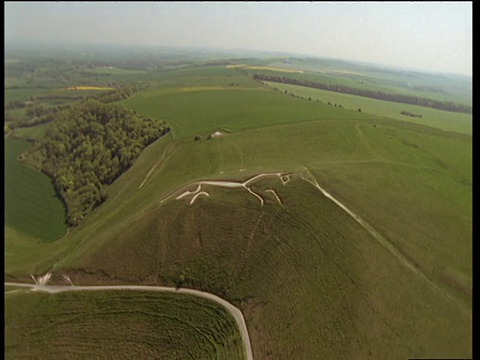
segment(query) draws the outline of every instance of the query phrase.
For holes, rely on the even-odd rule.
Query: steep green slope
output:
[[[243,309],[251,336],[255,359],[346,358],[470,357],[471,353],[472,263],[471,259],[472,191],[471,136],[447,132],[302,100],[271,91],[238,89],[234,91],[204,88],[223,85],[208,79],[182,94],[179,87],[158,89],[134,95],[125,102],[139,113],[164,115],[178,132],[176,140],[167,136],[147,147],[133,166],[108,188],[109,198],[65,238],[50,246],[25,247],[22,257],[9,256],[8,278],[28,279],[30,274],[40,275],[52,270],[54,281],[60,281],[62,274],[68,274],[75,283],[92,284],[109,283],[180,284],[208,290],[223,296]],[[279,177],[263,178],[248,188],[231,189],[205,184],[201,190],[207,192],[193,202],[193,195],[177,199],[186,190],[194,191],[201,180],[243,181],[254,175],[267,172],[289,174],[291,180],[284,184]],[[361,224],[314,186],[315,180],[375,230]],[[221,126],[233,131],[208,140],[194,141],[192,134],[207,135]]]
[[[140,282],[148,284],[162,283],[172,285],[180,283],[219,294],[240,307],[245,314],[256,358],[275,359],[328,357],[345,358],[357,357],[398,358],[414,355],[424,357],[449,356],[469,356],[471,345],[469,306],[458,299],[461,295],[433,286],[394,255],[345,212],[299,176],[293,176],[284,186],[278,178],[267,178],[252,185],[252,190],[264,198],[264,206],[253,196],[243,189],[226,189],[210,186],[203,188],[211,196],[198,198],[191,206],[188,199],[171,200],[117,229],[111,236],[111,240],[72,266],[55,271],[68,274],[74,283],[119,283]],[[275,191],[282,204],[271,194],[270,189]]]

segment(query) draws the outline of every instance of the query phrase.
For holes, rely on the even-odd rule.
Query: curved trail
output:
[[[5,281],[4,286],[12,286],[29,288],[33,291],[41,291],[53,294],[56,293],[72,291],[99,291],[122,290],[151,291],[191,294],[200,297],[211,300],[223,306],[234,318],[237,324],[244,344],[246,359],[249,360],[253,360],[252,350],[249,336],[245,321],[242,312],[237,308],[225,300],[217,296],[207,292],[192,289],[182,288],[176,288],[160,286],[125,285],[110,285],[88,286],[56,286],[40,284],[14,283]]]
[[[167,153],[171,151],[169,150],[173,147],[173,143],[169,143],[165,148],[161,156],[160,155],[160,160],[154,164],[148,173],[147,173],[142,182],[139,186],[138,189],[140,190],[146,183],[150,178],[153,172],[156,168],[158,166],[163,163],[164,160]]]
[[[422,279],[434,289],[451,301],[455,303],[464,311],[468,311],[463,304],[459,302],[457,298],[453,297],[450,293],[443,289],[434,282],[423,272],[412,264],[410,260],[409,260],[386,238],[379,233],[367,222],[348,208],[320,186],[315,178],[305,166],[306,173],[312,178],[310,179],[303,177],[304,180],[308,182],[321,191],[323,195],[332,201],[349,215],[366,230],[387,250],[401,262],[405,266]]]

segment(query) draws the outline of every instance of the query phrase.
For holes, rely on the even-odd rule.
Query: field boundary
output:
[[[39,278],[39,283],[34,284],[5,282],[3,286],[11,286],[29,288],[33,291],[40,291],[52,294],[71,291],[102,291],[123,290],[146,291],[168,292],[184,294],[189,294],[204,298],[215,302],[223,306],[233,317],[237,324],[244,344],[246,359],[253,360],[253,355],[248,330],[242,312],[237,308],[225,300],[213,294],[203,291],[186,288],[178,288],[159,286],[131,285],[109,285],[87,286],[76,286],[72,284],[71,286],[62,286],[46,285],[49,277],[47,273],[44,277]],[[42,281],[46,278],[47,281]]]

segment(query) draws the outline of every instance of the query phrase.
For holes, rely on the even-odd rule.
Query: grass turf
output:
[[[224,308],[208,300],[189,295],[151,292],[125,291],[102,291],[50,294],[17,292],[11,290],[5,294],[5,359],[34,358],[52,358],[75,359],[79,357],[86,358],[104,358],[129,359],[133,358],[190,359],[245,359],[243,344],[234,319]]]
[[[50,180],[47,176],[23,165],[17,160],[18,156],[31,146],[28,142],[10,137],[5,137],[5,188],[9,190],[5,192],[5,223],[21,232],[28,234],[42,241],[54,241],[66,234],[65,215],[65,210],[61,201],[56,195]]]

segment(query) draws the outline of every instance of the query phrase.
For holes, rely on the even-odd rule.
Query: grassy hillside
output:
[[[5,319],[5,359],[34,358],[51,358],[74,359],[78,357],[104,359],[108,358],[125,359],[137,358],[166,359],[244,359],[243,344],[234,320],[229,313],[220,306],[208,300],[188,295],[131,291],[100,291],[76,293],[64,293],[52,295],[39,293],[28,294],[23,290],[7,289],[5,297],[6,314]]]
[[[226,129],[230,131],[238,131],[274,125],[332,118],[333,117],[341,118],[343,113],[324,104],[312,103],[306,103],[297,99],[286,97],[282,94],[266,89],[249,90],[245,89],[238,90],[234,87],[219,90],[215,88],[211,89],[200,87],[197,92],[193,86],[189,91],[178,90],[172,94],[165,94],[165,90],[147,91],[139,93],[126,100],[125,104],[139,113],[146,115],[159,117],[167,120],[174,130],[174,135],[179,138],[192,137],[197,133],[206,135],[219,129]],[[365,115],[349,112],[342,117],[365,118]]]
[[[148,147],[144,163],[139,162],[118,183],[118,193],[99,209],[96,216],[87,220],[89,224],[71,234],[68,251],[52,270],[57,273],[69,273],[75,283],[149,283],[174,285],[182,273],[190,276],[196,286],[224,295],[243,309],[253,339],[254,355],[260,358],[287,358],[294,353],[312,359],[321,347],[326,356],[372,358],[416,356],[468,356],[470,347],[471,270],[470,253],[471,209],[468,204],[470,187],[455,180],[455,176],[470,177],[467,153],[470,138],[375,118],[375,128],[367,121],[321,121],[279,126],[242,132],[220,138],[176,145],[167,139]],[[258,200],[243,190],[207,188],[211,196],[200,198],[190,207],[187,200],[162,200],[179,185],[201,178],[245,179],[249,174],[267,170],[292,170],[298,176],[285,186],[277,181],[259,183],[253,188],[265,198],[266,204],[262,209]],[[404,253],[404,257],[437,285],[441,292],[410,270],[345,213],[299,177],[304,173],[298,164],[305,164],[321,184],[362,217]],[[274,188],[283,202],[281,207],[268,190]],[[457,154],[437,150],[447,146]],[[148,181],[139,187],[156,163]]]
[[[76,263],[72,270],[57,268],[57,272],[67,272],[75,283],[135,282],[175,284],[183,275],[187,285],[210,291],[225,297],[241,308],[245,315],[257,359],[288,359],[294,354],[302,358],[328,357],[345,358],[400,358],[410,356],[469,356],[471,343],[468,306],[463,302],[452,301],[397,259],[361,226],[312,186],[295,175],[285,186],[277,179],[260,181],[252,188],[266,200],[263,208],[258,200],[243,190],[206,187],[210,197],[200,198],[190,207],[188,200],[171,200],[117,229],[105,244]],[[282,202],[282,206],[269,192],[273,188]],[[443,317],[435,316],[440,310]],[[455,293],[455,300],[462,294]]]
[[[256,359],[366,358],[471,357],[472,262],[471,258],[472,220],[472,136],[446,131],[346,108],[342,109],[264,89],[235,69],[203,68],[157,73],[164,81],[127,99],[124,103],[139,113],[166,119],[175,131],[174,137],[164,137],[147,147],[132,167],[108,188],[109,198],[66,237],[52,244],[34,245],[16,232],[9,231],[7,249],[19,249],[6,263],[7,279],[28,279],[30,274],[40,275],[52,270],[56,282],[66,273],[78,284],[132,283],[174,285],[179,283],[217,293],[239,307],[245,315]],[[204,184],[202,188],[206,193],[191,204],[192,196],[176,199],[183,191],[196,189],[198,180],[242,181],[264,172],[283,173],[290,179],[284,184],[278,176],[265,177],[245,188],[228,189]],[[362,219],[364,226],[315,188],[315,181]],[[226,128],[223,137],[204,139],[213,131]],[[226,81],[232,76],[245,82],[229,86]],[[205,136],[199,141],[193,141],[194,134]]]
[[[466,134],[472,134],[472,115],[467,114],[443,111],[414,105],[396,103],[345,94],[338,93],[294,85],[266,82],[271,87],[276,88],[282,92],[286,91],[290,94],[293,94],[314,101],[318,100],[326,104],[331,103],[332,105],[337,104],[341,105],[345,108],[355,110],[361,109],[362,112],[391,118],[402,121],[406,121],[450,131],[453,131]],[[422,118],[406,116],[401,114],[402,111],[407,111],[416,114],[421,114]]]

